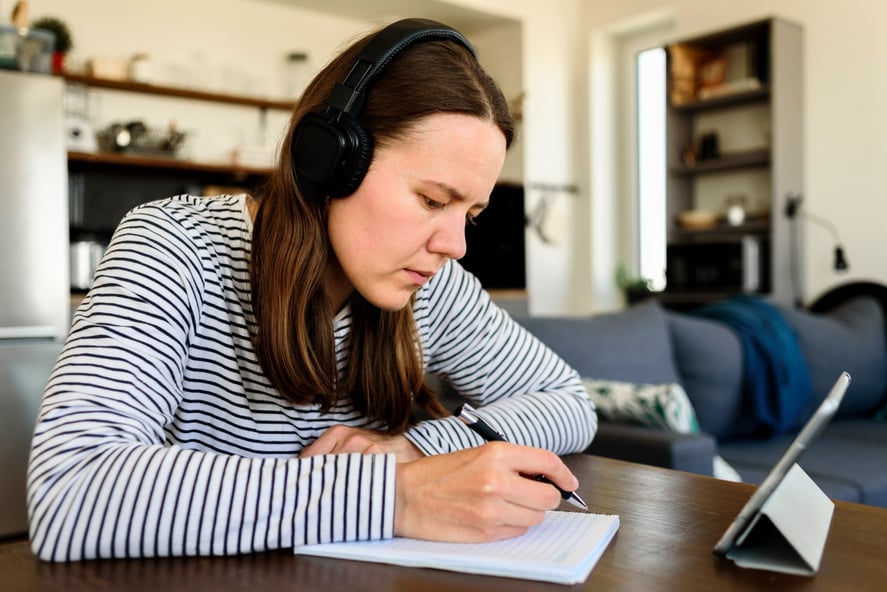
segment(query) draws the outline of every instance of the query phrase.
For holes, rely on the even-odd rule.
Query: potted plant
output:
[[[72,49],[73,45],[72,37],[69,29],[65,22],[56,17],[47,16],[34,20],[31,24],[31,28],[44,30],[53,33],[55,40],[52,63],[52,69],[54,73],[61,73],[64,69],[64,62],[66,54]]]
[[[617,268],[616,275],[616,284],[623,292],[625,296],[627,304],[631,305],[646,299],[652,295],[651,283],[649,279],[633,276],[625,265],[621,265]]]

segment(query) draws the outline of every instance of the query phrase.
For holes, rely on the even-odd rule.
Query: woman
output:
[[[89,558],[242,553],[318,542],[376,539],[398,535],[449,541],[488,541],[522,534],[561,501],[556,488],[521,476],[542,473],[564,490],[576,489],[576,479],[556,455],[581,451],[591,442],[596,426],[595,412],[574,371],[495,306],[473,278],[455,262],[465,253],[464,226],[484,210],[514,131],[502,93],[477,63],[467,42],[446,33],[402,47],[358,98],[359,122],[371,143],[366,150],[368,169],[335,193],[310,179],[313,144],[303,145],[306,122],[331,111],[334,94],[380,35],[360,40],[333,60],[308,86],[294,114],[276,168],[260,201],[245,196],[177,197],[143,205],[129,213],[117,229],[89,293],[75,315],[67,342],[46,388],[28,469],[31,542],[40,558],[59,561]],[[513,443],[486,444],[445,412],[423,380],[427,371],[448,381]],[[434,419],[414,421],[415,409]],[[405,20],[408,29],[426,25]]]

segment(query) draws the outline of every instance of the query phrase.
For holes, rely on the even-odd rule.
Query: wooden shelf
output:
[[[771,162],[771,153],[769,148],[738,153],[726,154],[716,159],[700,161],[691,166],[677,166],[670,169],[672,173],[679,175],[691,175],[757,167],[769,166]]]
[[[769,86],[763,86],[754,90],[742,91],[702,100],[698,100],[678,105],[671,105],[672,109],[679,113],[687,113],[700,112],[712,109],[719,109],[734,106],[769,101],[771,92]]]
[[[74,74],[64,74],[60,75],[69,83],[85,85],[91,87],[145,94],[165,96],[195,100],[253,107],[264,109],[272,109],[290,111],[294,108],[296,100],[288,101],[245,96],[160,85],[150,84],[121,80],[106,79]]]
[[[717,242],[739,240],[745,236],[765,236],[771,231],[771,222],[769,218],[750,220],[738,226],[721,223],[710,228],[690,229],[677,225],[669,231],[669,243],[706,242]]]
[[[203,163],[172,158],[140,156],[121,153],[98,152],[96,153],[68,151],[68,163],[80,163],[91,166],[95,165],[125,168],[140,168],[156,170],[168,170],[218,174],[226,175],[241,179],[247,177],[266,176],[271,173],[271,168],[239,166],[222,164]]]

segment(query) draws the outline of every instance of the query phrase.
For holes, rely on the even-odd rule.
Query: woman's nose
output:
[[[441,254],[451,259],[461,259],[465,254],[467,249],[465,237],[465,227],[466,221],[464,216],[454,214],[447,216],[435,230],[428,242],[428,247],[429,251]]]

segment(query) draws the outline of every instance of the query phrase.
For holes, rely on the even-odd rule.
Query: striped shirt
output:
[[[319,542],[379,539],[393,537],[395,461],[394,454],[340,454],[298,458],[299,452],[334,424],[380,429],[344,400],[324,415],[316,405],[295,405],[278,394],[260,369],[250,337],[254,325],[248,272],[252,226],[243,196],[200,197],[180,196],[138,206],[122,220],[96,273],[94,285],[75,314],[67,341],[46,387],[33,442],[27,481],[31,543],[39,558],[61,561],[92,558],[238,554]],[[597,428],[595,411],[575,371],[494,305],[473,276],[452,261],[418,291],[414,309],[426,370],[451,383],[464,399],[484,408],[483,416],[510,440],[567,454],[585,450]],[[453,418],[420,422],[405,434],[424,454],[440,454],[482,444],[479,438]],[[347,308],[334,317],[334,332],[339,368],[347,364],[350,312]]]

